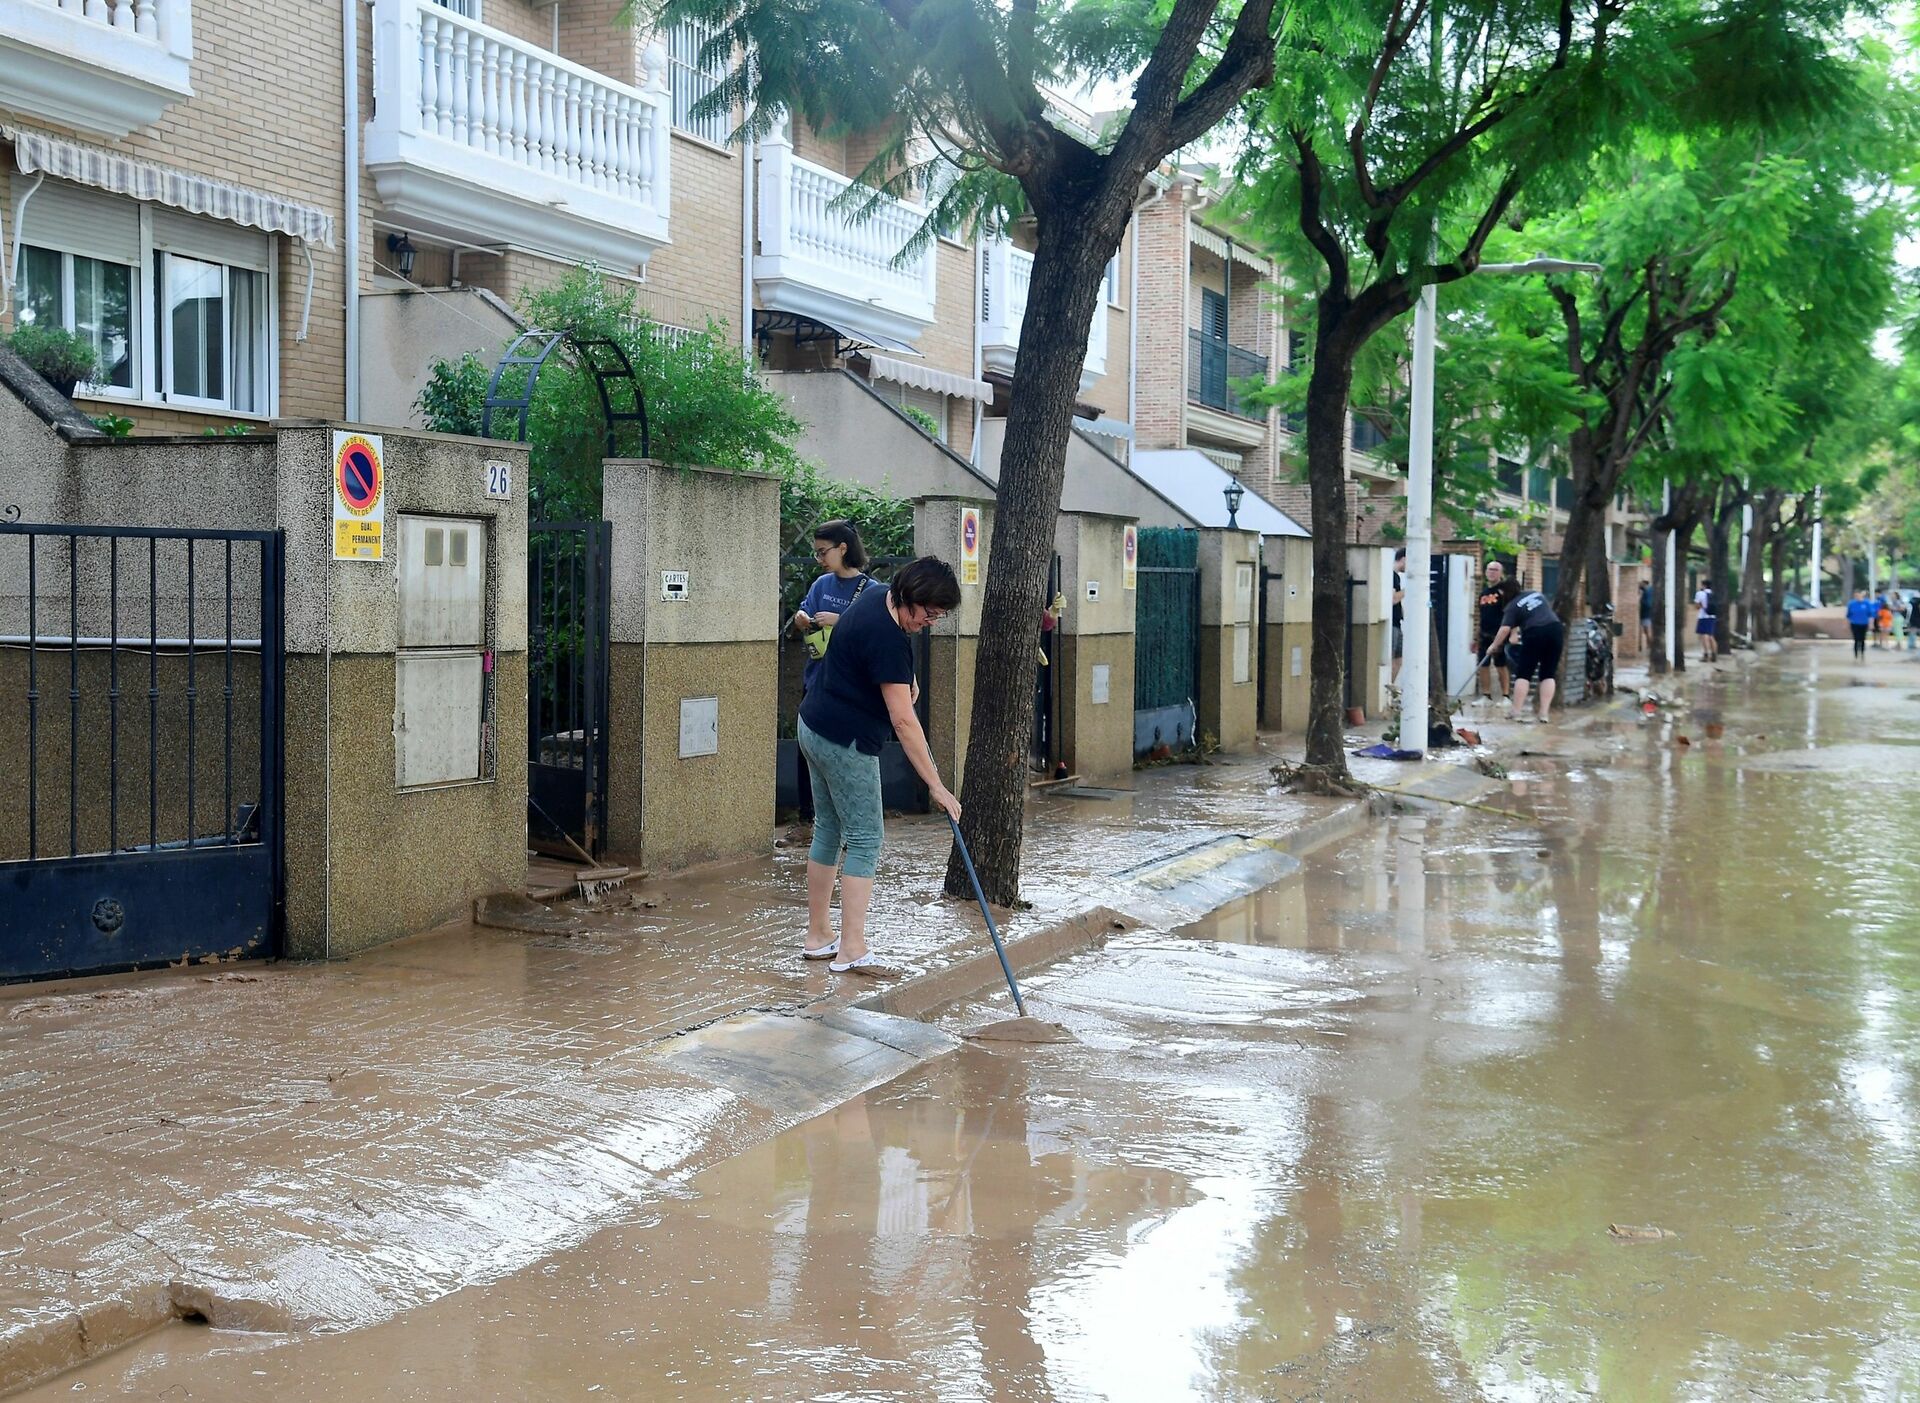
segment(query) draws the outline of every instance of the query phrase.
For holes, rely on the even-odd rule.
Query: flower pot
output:
[[[1355,706],[1346,709],[1346,724],[1350,726],[1357,726],[1364,725],[1366,720],[1364,708]]]

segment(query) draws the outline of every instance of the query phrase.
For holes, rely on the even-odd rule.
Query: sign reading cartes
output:
[[[381,436],[333,431],[334,553],[335,560],[378,561],[383,560],[384,488],[383,450]]]
[[[980,579],[980,513],[977,508],[967,507],[961,510],[960,531],[961,562],[960,583],[967,586],[979,585]]]
[[[1138,550],[1137,525],[1129,524],[1124,528],[1123,547],[1123,590],[1136,590]]]

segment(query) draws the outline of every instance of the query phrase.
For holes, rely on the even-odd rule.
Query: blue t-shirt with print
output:
[[[1847,607],[1847,619],[1850,624],[1867,625],[1874,622],[1877,612],[1877,605],[1871,599],[1857,598],[1850,601]]]
[[[818,577],[809,588],[800,606],[810,617],[825,612],[843,614],[864,585],[872,582],[863,574],[844,579],[831,572]],[[816,659],[809,656],[803,670],[803,692],[810,692],[815,686],[824,667],[824,659]]]

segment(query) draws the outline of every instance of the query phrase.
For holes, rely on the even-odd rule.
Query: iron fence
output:
[[[1241,382],[1252,380],[1266,384],[1269,359],[1223,340],[1206,336],[1198,329],[1189,329],[1188,384],[1189,398],[1204,405],[1241,417],[1256,419],[1265,417],[1263,408],[1245,403],[1241,390]]]

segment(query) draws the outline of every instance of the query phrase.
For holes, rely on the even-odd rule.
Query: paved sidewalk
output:
[[[724,1019],[759,1013],[807,1015],[815,1042],[780,1043],[783,1057],[819,1057],[818,1095],[844,1099],[925,1050],[831,1012],[874,992],[872,983],[801,964],[804,850],[790,846],[762,858],[639,887],[634,907],[589,913],[571,937],[451,927],[333,965],[239,965],[12,989],[0,995],[0,1389],[118,1344],[172,1315],[197,1311],[217,1323],[266,1328],[350,1328],[527,1265],[616,1219],[634,1219],[693,1172],[807,1114],[806,1096],[701,1074],[702,1060],[660,1056],[666,1041]],[[1226,765],[1159,769],[1130,777],[1131,791],[1034,798],[1023,887],[1034,905],[1006,919],[1009,937],[1026,937],[1113,898],[1122,873],[1231,835],[1312,826],[1342,805],[1272,792],[1267,753]],[[944,823],[893,822],[871,925],[876,949],[911,978],[939,971],[982,942],[977,914],[940,896],[947,840]]]

